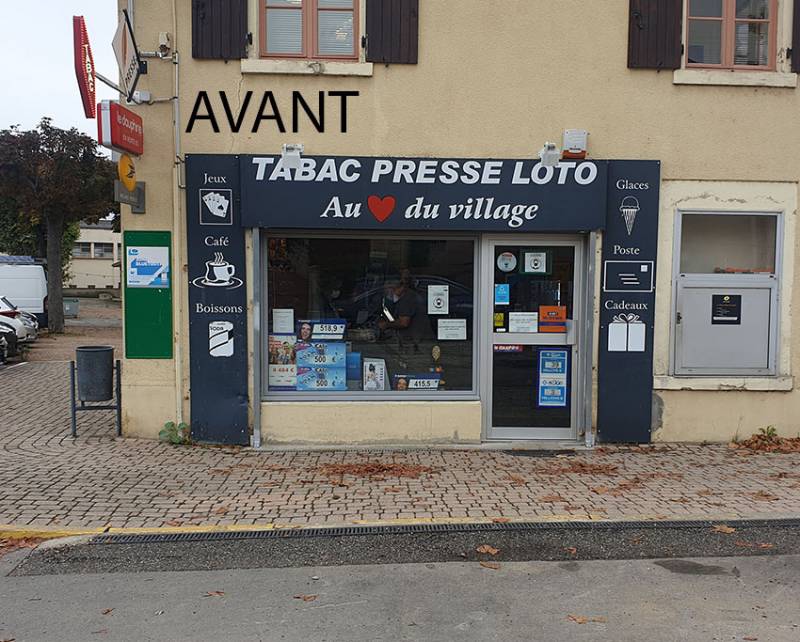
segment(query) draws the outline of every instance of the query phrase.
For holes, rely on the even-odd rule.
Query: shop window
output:
[[[440,397],[450,394],[474,392],[473,347],[475,248],[473,240],[437,240],[406,238],[307,238],[275,236],[266,239],[266,318],[265,349],[266,388],[269,393],[351,395],[407,397],[417,394]]]
[[[775,375],[778,317],[777,299],[780,280],[779,244],[780,234],[780,217],[776,214],[684,212],[678,215],[678,242],[675,280],[674,339],[674,373],[678,375]]]
[[[94,243],[94,258],[113,259],[113,243]]]
[[[685,213],[682,218],[681,235],[680,272],[698,274],[775,274],[777,221],[776,216],[752,215],[696,214]]]
[[[78,242],[73,245],[72,256],[76,258],[91,258],[91,243],[85,242]]]
[[[686,56],[687,67],[699,67],[723,69],[756,69],[769,70],[775,68],[777,9],[777,0],[689,0],[687,14]]]
[[[358,10],[359,0],[262,0],[261,23],[261,54],[266,57],[327,59],[358,59]]]

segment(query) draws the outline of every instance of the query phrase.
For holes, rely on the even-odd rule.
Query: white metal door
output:
[[[584,256],[582,238],[550,236],[487,237],[483,239],[481,272],[483,304],[482,335],[482,398],[484,402],[485,437],[492,440],[573,439],[577,437],[580,412],[579,394],[582,387],[582,354],[579,350],[579,340],[584,304]]]

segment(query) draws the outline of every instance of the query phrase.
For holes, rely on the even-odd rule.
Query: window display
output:
[[[473,240],[438,240],[384,237],[380,239],[270,236],[266,239],[267,357],[267,392],[330,393],[353,391],[382,394],[437,393],[473,390],[474,244]]]

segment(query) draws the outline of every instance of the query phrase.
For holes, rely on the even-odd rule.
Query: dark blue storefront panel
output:
[[[300,170],[283,169],[280,156],[246,156],[241,157],[243,220],[244,226],[293,229],[414,230],[509,232],[564,232],[602,229],[605,223],[607,161],[565,161],[557,168],[547,168],[531,160],[392,158],[355,157],[303,157]]]
[[[660,165],[657,161],[576,161],[548,170],[529,160],[487,160],[342,157],[303,157],[301,170],[282,170],[278,156],[195,155],[187,157],[187,198],[192,434],[199,441],[246,444],[248,440],[247,300],[245,282],[244,227],[304,230],[437,231],[505,233],[577,232],[604,230],[600,320],[598,425],[600,440],[607,442],[649,441],[652,394],[653,327]]]
[[[190,394],[192,438],[197,441],[230,444],[249,444],[248,415],[247,304],[245,276],[245,249],[244,230],[241,223],[239,167],[238,157],[222,155],[187,156],[186,164],[189,326],[190,332]]]
[[[609,165],[607,222],[603,238],[598,377],[598,435],[601,442],[650,442],[652,403],[654,319],[660,176],[660,163],[656,161],[611,161]]]

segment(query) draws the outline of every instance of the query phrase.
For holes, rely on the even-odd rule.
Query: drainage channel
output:
[[[107,534],[94,536],[88,543],[93,545],[110,544],[139,544],[241,540],[306,539],[310,538],[441,533],[485,533],[570,530],[612,530],[616,531],[650,529],[695,529],[710,528],[721,523],[737,528],[800,528],[800,518],[741,520],[634,521],[618,522],[519,522],[497,523],[431,524],[411,524],[368,526],[307,528],[301,529],[282,528],[270,530],[161,533]]]

